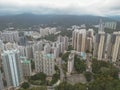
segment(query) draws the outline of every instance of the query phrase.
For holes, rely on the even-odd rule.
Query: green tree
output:
[[[45,85],[46,83],[46,74],[45,74],[41,72],[36,74],[32,76],[31,75],[29,82],[30,80],[31,84],[40,85]]]
[[[109,76],[115,79],[118,79],[118,75],[119,71],[118,69],[112,66],[113,67],[105,68],[107,67],[102,67],[100,70],[100,75],[101,73],[104,77],[108,77]]]
[[[67,52],[68,51],[74,50],[71,44],[70,46],[69,44]]]
[[[47,87],[45,86],[40,86],[38,87],[34,87],[27,89],[22,89],[22,88],[18,90],[47,90]]]
[[[90,51],[88,50],[86,50],[86,53],[90,53]]]
[[[107,77],[111,77],[115,79],[118,79],[118,75],[119,71],[118,69],[108,62],[102,61],[93,60],[92,63],[92,70],[95,75],[94,74],[95,78],[101,77],[99,76]]]
[[[31,76],[31,79],[34,80],[45,80],[46,79],[46,75],[44,73],[40,72],[41,73],[38,73],[33,76]]]
[[[74,90],[87,90],[87,86],[85,84],[79,83],[74,85]]]
[[[51,34],[50,35],[46,35],[43,39],[45,39],[51,41],[55,41],[57,37],[57,35]]]
[[[99,78],[98,78],[94,81],[89,84],[88,86],[88,90],[119,90],[120,88],[120,80],[116,80],[110,77],[105,78],[107,77],[101,77]]]
[[[80,59],[76,54],[75,57],[74,64],[75,70],[79,73],[83,73],[86,69],[86,64],[84,60],[80,60]]]
[[[39,87],[35,87],[31,90],[47,90],[47,87],[45,86],[41,86]]]
[[[70,37],[72,37],[72,30],[61,30],[61,31],[60,35]]]
[[[86,78],[86,79],[88,82],[92,80],[93,76],[94,75],[90,72],[85,72],[84,75]]]
[[[28,82],[23,82],[25,83],[22,83],[21,87],[24,89],[28,89],[30,86]]]
[[[59,84],[59,86],[55,87],[55,90],[74,90],[74,86],[66,82],[62,82],[64,83]]]
[[[53,85],[54,84],[60,79],[60,74],[57,74],[57,73],[53,75],[52,78],[51,84]]]
[[[92,61],[92,72],[98,74],[100,73],[100,68],[105,67],[110,67],[112,65],[110,63],[103,61],[99,61],[95,59],[93,60]]]
[[[79,83],[74,85],[72,85],[66,82],[62,82],[64,83],[59,84],[59,86],[55,87],[55,90],[87,90],[87,86],[84,84]]]
[[[61,60],[65,60],[63,61],[67,62],[69,54],[71,53],[69,52],[65,52],[67,53],[63,54],[61,58],[63,59]]]
[[[4,71],[2,65],[0,68],[1,73],[5,72]]]
[[[55,69],[56,73],[52,76],[52,79],[50,83],[52,85],[56,83],[60,78],[60,72],[59,68],[55,65]]]
[[[60,71],[57,65],[55,65],[55,70],[58,74]]]
[[[35,63],[32,59],[31,62],[31,67],[33,71],[35,68]]]

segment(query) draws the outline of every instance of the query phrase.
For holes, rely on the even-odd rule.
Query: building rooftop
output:
[[[84,59],[86,59],[86,53],[85,52],[81,52],[77,55],[79,55]]]
[[[16,49],[11,49],[13,50],[4,50],[2,54],[3,55],[12,54],[16,52],[18,53],[20,51]]]
[[[21,60],[21,63],[28,64],[30,63],[30,60]]]
[[[32,61],[29,60],[28,61],[26,57],[24,57],[20,56],[21,62],[21,63],[28,64]]]
[[[53,54],[45,54],[44,57],[47,58],[53,58]]]

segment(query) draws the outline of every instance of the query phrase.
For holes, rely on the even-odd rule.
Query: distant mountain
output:
[[[118,16],[110,16],[109,18],[113,19],[117,21],[120,21],[120,15],[116,15]]]
[[[98,16],[84,15],[79,16],[75,15],[42,15],[26,14],[21,14],[19,15],[14,15],[4,16],[0,16],[0,29],[4,29],[4,28],[9,26],[10,25],[14,26],[15,27],[28,27],[33,25],[44,24],[48,25],[49,26],[63,26],[68,27],[72,25],[76,25],[87,24],[98,24],[100,19],[102,18],[105,21],[114,21],[114,19],[113,18],[103,17]]]

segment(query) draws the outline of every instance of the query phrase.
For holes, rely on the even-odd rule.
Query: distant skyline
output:
[[[26,13],[39,14],[50,14],[67,15],[94,15],[105,16],[120,15],[120,0],[0,0],[0,15],[18,14]]]

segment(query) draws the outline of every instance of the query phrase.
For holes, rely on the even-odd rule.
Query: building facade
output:
[[[105,48],[106,36],[105,32],[99,32],[95,37],[94,48],[94,52],[93,52],[95,57],[99,60],[103,60],[104,58],[105,52]]]
[[[22,81],[23,83],[23,76],[22,69],[19,56],[19,51],[17,50],[6,50],[8,51],[4,51],[2,54],[2,59],[3,65],[5,76],[7,82],[7,86],[10,87],[16,87],[20,85],[21,83]]]
[[[77,29],[73,31],[72,40],[72,45],[74,49],[80,52],[85,52],[86,48],[85,50],[86,46],[85,48],[86,42],[86,29],[81,29],[79,30]]]
[[[18,31],[7,31],[3,32],[1,36],[2,36],[2,40],[5,42],[18,42],[19,40],[19,35]]]
[[[31,61],[29,60],[25,57],[20,57],[21,62],[22,66],[23,76],[26,78],[30,77],[32,74],[31,65]]]
[[[68,74],[71,74],[72,70],[73,72],[74,64],[74,53],[72,51],[71,54],[70,54],[68,59],[67,70]]]
[[[42,72],[49,76],[51,76],[55,73],[54,66],[55,66],[54,55],[52,54],[44,54],[44,52],[39,52],[37,51],[34,56],[35,58],[34,57],[35,65],[35,71],[38,72]]]
[[[114,32],[111,36],[108,48],[108,51],[107,55],[108,57],[112,62],[116,62],[117,58],[118,60],[120,56],[119,55],[120,50],[119,52],[120,44],[120,32]]]
[[[43,71],[46,75],[51,76],[55,73],[54,67],[55,69],[55,63],[53,54],[46,54],[44,55],[43,56]]]

